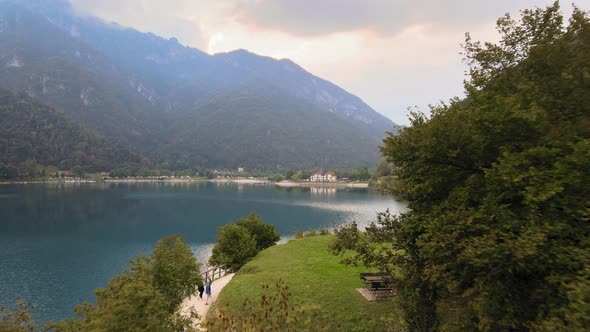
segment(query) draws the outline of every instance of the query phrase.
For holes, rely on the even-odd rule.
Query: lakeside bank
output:
[[[213,324],[208,331],[223,331],[223,323],[219,321],[219,316],[232,320],[241,317],[250,318],[265,310],[260,307],[261,300],[279,294],[286,296],[286,303],[293,311],[293,319],[286,317],[272,317],[286,320],[290,330],[359,331],[395,331],[403,330],[404,323],[395,302],[391,300],[375,302],[368,302],[356,289],[364,286],[358,274],[368,269],[341,264],[341,257],[334,256],[328,249],[334,235],[295,238],[285,244],[273,246],[264,250],[239,270],[227,285],[223,288],[215,305],[210,308],[205,319],[206,324]],[[277,289],[282,285],[288,287],[286,293]]]

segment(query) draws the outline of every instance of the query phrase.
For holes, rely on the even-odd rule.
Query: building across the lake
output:
[[[313,182],[336,182],[337,178],[333,173],[315,173],[310,177],[310,181]]]

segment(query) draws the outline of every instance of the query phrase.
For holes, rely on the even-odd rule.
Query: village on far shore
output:
[[[338,176],[336,172],[330,171],[318,171],[314,172],[302,171],[290,171],[285,174],[267,174],[256,172],[249,172],[242,166],[234,170],[220,169],[215,169],[198,172],[174,172],[166,170],[146,170],[137,175],[121,176],[111,172],[89,173],[82,174],[66,170],[53,172],[44,178],[6,182],[7,183],[92,183],[100,182],[117,183],[162,182],[190,182],[207,181],[220,183],[224,182],[250,184],[272,184],[282,187],[344,187],[367,188],[370,173],[364,168],[366,174],[362,176]],[[345,175],[354,173],[341,172]]]

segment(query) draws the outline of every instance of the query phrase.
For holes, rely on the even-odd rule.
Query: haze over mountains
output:
[[[379,158],[378,148],[386,131],[395,131],[395,125],[358,98],[335,85],[311,74],[290,60],[264,57],[243,50],[213,55],[181,45],[174,39],[165,39],[90,17],[81,17],[73,14],[68,2],[59,0],[35,1],[0,0],[0,89],[25,93],[41,102],[54,107],[110,140],[172,169],[182,169],[194,167],[245,167],[263,169],[354,167],[363,164],[373,166]]]

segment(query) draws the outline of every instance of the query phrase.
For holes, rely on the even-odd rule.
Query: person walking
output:
[[[211,297],[211,282],[208,280],[205,286],[206,302],[205,304],[208,305]]]
[[[200,299],[202,300],[204,291],[205,291],[204,285],[201,283],[200,285],[199,283],[198,290]]]

